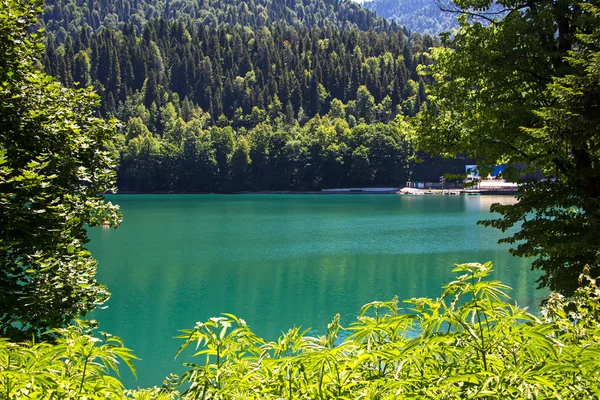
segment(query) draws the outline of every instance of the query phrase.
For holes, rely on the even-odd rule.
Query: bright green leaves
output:
[[[117,206],[105,202],[101,194],[115,189],[114,162],[108,150],[113,147],[115,122],[97,118],[98,95],[86,90],[65,89],[53,79],[38,70],[41,35],[29,35],[28,30],[41,10],[35,1],[4,0],[0,2],[0,126],[0,286],[0,334],[16,339],[38,336],[48,329],[66,325],[75,317],[83,315],[108,298],[106,288],[95,281],[96,262],[83,247],[87,241],[85,227],[106,224],[116,227],[121,221]]]
[[[465,272],[466,274],[462,275],[456,280],[444,286],[444,298],[451,295],[460,296],[467,293],[471,293],[473,300],[480,299],[492,302],[499,302],[510,297],[503,291],[511,288],[497,281],[482,280],[489,276],[492,266],[491,261],[484,264],[474,263],[458,264],[451,272]],[[466,279],[470,277],[470,281]]]
[[[265,342],[249,330],[243,319],[239,319],[231,314],[223,314],[223,317],[214,317],[203,323],[199,321],[193,330],[183,330],[180,338],[185,339],[184,343],[177,352],[178,356],[187,347],[194,346],[196,351],[193,356],[205,356],[205,362],[200,365],[183,363],[191,369],[181,377],[181,381],[189,383],[189,389],[183,395],[190,394],[190,398],[206,398],[216,392],[220,391],[224,394],[235,392],[239,392],[248,386],[248,380],[243,378],[247,373],[254,361],[260,354],[259,346]]]
[[[50,344],[45,342],[16,344],[10,343],[4,339],[0,340],[0,399],[24,399],[28,398],[47,399],[83,399],[124,398],[122,383],[116,378],[109,375],[110,371],[119,375],[119,363],[123,362],[135,373],[135,369],[132,363],[136,358],[130,349],[125,348],[119,338],[103,333],[101,339],[92,335],[93,329],[89,323],[81,320],[72,326],[55,330],[56,344]]]

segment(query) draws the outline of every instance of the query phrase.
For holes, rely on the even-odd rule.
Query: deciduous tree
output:
[[[0,335],[15,338],[30,338],[50,328],[65,325],[75,317],[86,313],[105,301],[109,295],[105,287],[95,281],[96,261],[86,249],[86,227],[103,224],[118,225],[120,217],[116,206],[106,202],[101,193],[113,189],[115,178],[112,160],[108,151],[114,140],[114,123],[94,117],[99,98],[87,90],[73,90],[64,88],[53,79],[37,69],[42,48],[40,34],[28,34],[28,30],[42,10],[37,0],[1,0],[0,8]]]
[[[462,13],[460,29],[452,36],[445,36],[445,47],[433,49],[431,55],[435,63],[423,71],[435,82],[429,87],[431,107],[421,115],[417,141],[421,148],[451,156],[464,152],[477,158],[483,173],[493,165],[508,164],[505,177],[521,182],[518,204],[509,206],[493,205],[492,210],[500,213],[502,218],[482,223],[506,230],[516,227],[516,232],[502,241],[515,245],[514,255],[536,257],[533,266],[544,271],[539,284],[571,294],[577,284],[577,277],[586,263],[592,265],[594,277],[600,272],[600,167],[600,97],[598,88],[600,60],[598,3],[575,0],[559,1],[498,1],[504,9],[502,18],[489,14],[492,2],[468,1],[456,2]],[[481,10],[473,14],[469,7]]]

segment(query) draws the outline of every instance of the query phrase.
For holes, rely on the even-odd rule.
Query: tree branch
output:
[[[487,21],[491,24],[496,22],[494,19],[489,17],[490,16],[506,15],[512,12],[520,10],[524,8],[529,8],[526,5],[518,7],[512,8],[504,8],[501,10],[496,11],[480,12],[469,11],[455,6],[453,9],[447,8],[446,5],[442,4],[442,0],[435,0],[437,7],[443,12],[465,15],[483,19]]]

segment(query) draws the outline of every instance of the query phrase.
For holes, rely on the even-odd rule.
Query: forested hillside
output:
[[[404,114],[415,114],[424,99],[423,85],[416,72],[416,64],[425,62],[420,51],[435,44],[431,37],[414,37],[411,44],[402,32],[377,33],[328,28],[298,29],[280,23],[253,31],[240,26],[215,28],[204,25],[158,19],[147,23],[141,33],[131,23],[118,30],[106,28],[95,34],[83,28],[78,34],[68,37],[64,45],[58,47],[52,39],[48,40],[45,64],[47,71],[71,87],[76,81],[81,86],[93,85],[101,90],[104,98],[103,115],[116,114],[119,103],[138,93],[143,94],[143,103],[149,109],[154,102],[160,108],[164,91],[176,93],[182,100],[186,98],[210,114],[214,121],[222,114],[232,120],[237,112],[250,113],[253,108],[281,107],[289,120],[297,116],[301,108],[307,117],[328,112],[332,98],[346,103],[357,98],[358,88],[364,84],[377,103],[384,101],[388,114],[395,113],[399,104]],[[369,122],[377,116],[365,113],[358,112],[355,116]]]
[[[427,62],[422,53],[439,42],[428,35],[410,35],[354,4],[346,1],[252,1],[231,3],[221,1],[151,2],[126,1],[75,3],[48,1],[43,15],[48,33],[44,60],[45,70],[67,86],[92,87],[102,96],[101,115],[117,117],[122,123],[122,144],[113,150],[120,156],[119,187],[125,191],[197,192],[259,190],[307,190],[352,185],[403,185],[410,176],[408,161],[412,153],[398,129],[388,124],[400,115],[413,116],[426,100],[423,80],[417,74],[416,65]]]

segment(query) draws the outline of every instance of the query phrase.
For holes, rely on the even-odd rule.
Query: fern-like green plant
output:
[[[330,324],[324,336],[312,338],[298,328],[292,329],[273,342],[266,342],[255,337],[245,325],[233,328],[236,318],[230,315],[199,324],[195,331],[186,331],[184,347],[195,343],[203,348],[196,355],[211,354],[202,366],[193,365],[187,375],[202,377],[184,394],[190,398],[218,399],[235,398],[310,399],[358,399],[426,398],[437,399],[490,398],[590,398],[597,395],[599,362],[597,303],[600,293],[593,279],[581,278],[584,285],[572,300],[553,295],[541,315],[534,315],[512,303],[507,293],[510,288],[497,281],[489,279],[493,264],[468,263],[455,266],[457,278],[445,286],[439,299],[419,298],[407,300],[408,310],[400,310],[398,299],[372,302],[362,307],[356,321],[347,328],[340,326],[338,314]],[[227,356],[227,372],[216,373],[226,367],[214,357],[218,348]],[[231,333],[218,335],[229,328],[233,327]]]
[[[74,325],[64,328],[52,330],[52,334],[56,339],[55,343],[43,342],[39,343],[29,342],[17,344],[9,342],[5,339],[0,339],[0,399],[86,399],[124,398],[123,386],[119,379],[119,363],[123,362],[135,375],[135,370],[132,361],[136,359],[131,350],[125,347],[118,337],[103,333],[99,337],[93,334],[95,323],[87,321],[75,321]]]

